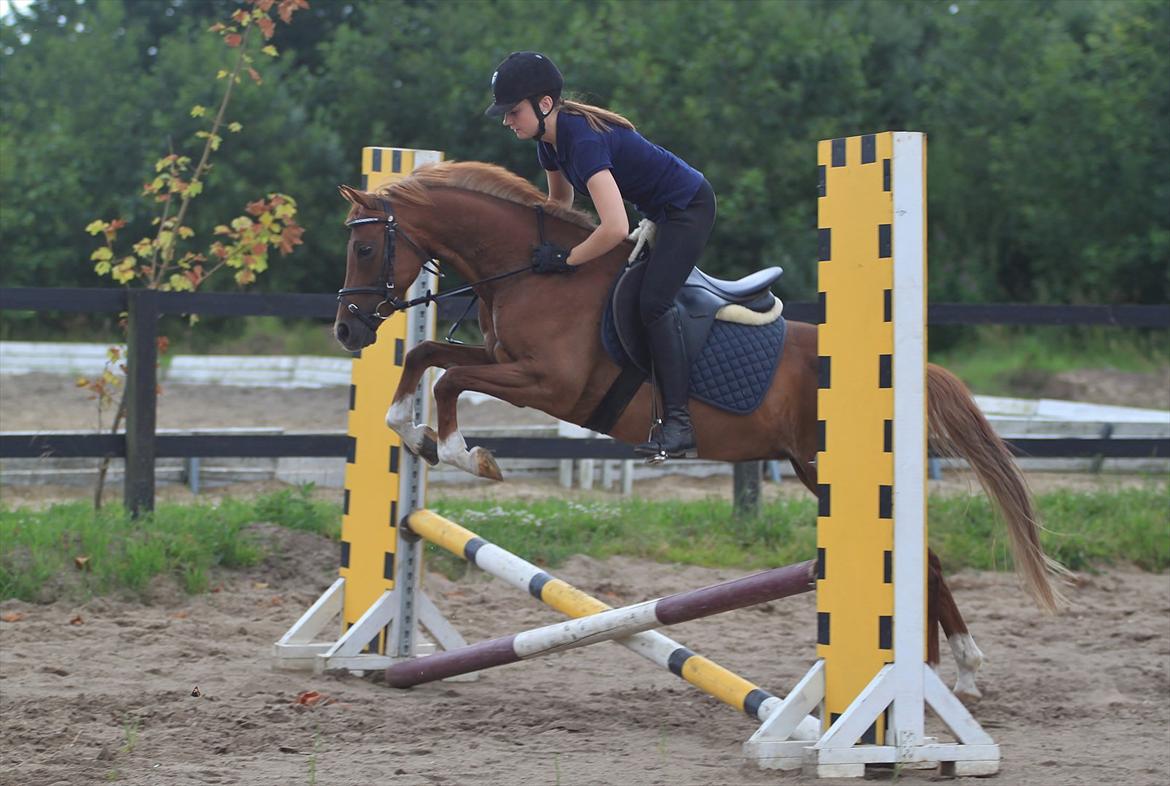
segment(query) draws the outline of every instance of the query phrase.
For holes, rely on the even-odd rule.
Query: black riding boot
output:
[[[654,371],[663,403],[663,422],[652,435],[651,440],[635,447],[636,454],[652,457],[671,458],[697,456],[696,440],[688,408],[690,370],[683,337],[680,317],[676,307],[672,307],[646,328]]]

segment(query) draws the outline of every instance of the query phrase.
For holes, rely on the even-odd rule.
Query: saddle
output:
[[[783,272],[780,267],[770,267],[735,281],[718,279],[697,269],[692,270],[674,302],[680,312],[686,350],[690,362],[691,397],[736,414],[747,414],[755,410],[762,401],[778,365],[786,333],[786,322],[780,315],[783,305],[769,290]],[[639,312],[639,294],[647,263],[640,260],[628,264],[613,285],[602,320],[601,331],[602,344],[621,371],[585,424],[591,430],[608,433],[651,372],[650,352]]]
[[[778,301],[769,290],[782,274],[782,267],[769,267],[734,281],[718,279],[694,267],[674,301],[682,320],[687,357],[694,363],[700,356],[720,312],[727,313],[730,307],[739,307],[761,319],[736,319],[728,321],[762,324],[776,317]],[[608,307],[616,336],[625,354],[635,367],[647,375],[650,370],[650,354],[639,312],[639,294],[646,267],[646,261],[638,261],[626,267],[615,282]]]

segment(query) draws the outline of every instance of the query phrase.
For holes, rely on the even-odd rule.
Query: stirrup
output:
[[[698,457],[697,447],[682,451],[680,454],[672,456],[660,447],[658,452],[647,456],[645,460],[645,464],[656,466],[664,463],[671,458],[680,458],[693,459]]]
[[[695,447],[684,450],[673,456],[663,449],[660,444],[658,451],[646,457],[646,463],[650,465],[658,465],[664,463],[671,458],[680,458],[693,459],[698,457],[697,444]]]
[[[663,448],[662,420],[660,418],[651,429],[646,443],[635,446],[635,452],[645,457],[645,463],[654,466],[664,463],[671,458],[698,458],[698,448],[697,443],[672,455]],[[654,445],[653,452],[638,451],[644,445]],[[659,436],[655,437],[656,430]]]
[[[661,417],[653,419],[645,442],[634,446],[635,453],[645,457],[645,463],[648,465],[657,465],[665,462],[668,458],[665,452],[659,447],[658,451],[653,453],[645,453],[638,451],[642,444],[653,444],[658,446],[662,445],[660,439],[663,421]],[[655,437],[657,432],[659,437]]]

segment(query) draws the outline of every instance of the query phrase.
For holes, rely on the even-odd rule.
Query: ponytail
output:
[[[561,107],[565,112],[585,117],[591,129],[599,133],[610,131],[613,126],[622,127],[631,130],[637,130],[632,122],[623,116],[609,110],[573,100],[564,99],[559,102]]]

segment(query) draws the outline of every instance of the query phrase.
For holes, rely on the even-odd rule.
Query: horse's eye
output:
[[[359,244],[356,248],[357,254],[361,257],[368,257],[372,253],[373,249],[372,245],[364,244]]]

